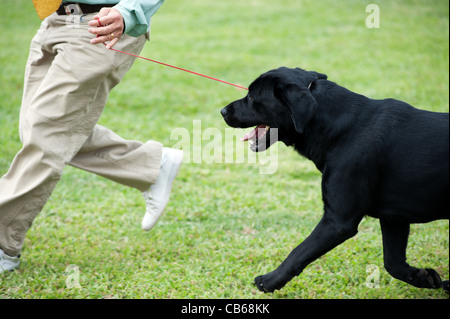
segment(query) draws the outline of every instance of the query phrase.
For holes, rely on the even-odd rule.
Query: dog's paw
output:
[[[266,276],[258,276],[257,278],[256,276],[254,283],[257,288],[261,291],[265,292],[265,293],[269,292],[273,292],[275,290],[271,290],[268,288],[268,284],[265,284],[265,282],[266,282],[264,278]]]
[[[272,293],[277,289],[281,289],[285,285],[287,281],[282,279],[275,271],[261,276],[256,277],[254,282],[256,287],[261,291],[268,293],[268,292]]]
[[[417,287],[424,288],[432,288],[436,289],[442,287],[442,281],[439,275],[435,270],[428,268],[424,269],[418,269],[418,270],[415,274],[413,281],[413,285]]]

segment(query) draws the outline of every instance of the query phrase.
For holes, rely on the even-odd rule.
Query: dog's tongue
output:
[[[261,126],[257,126],[255,129],[248,133],[242,138],[241,137],[241,141],[246,141],[256,139],[256,138],[258,134],[258,129],[263,128],[265,128],[265,125],[259,125]]]

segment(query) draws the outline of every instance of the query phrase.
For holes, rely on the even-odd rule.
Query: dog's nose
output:
[[[227,115],[227,111],[225,106],[220,112],[223,117],[225,117]]]

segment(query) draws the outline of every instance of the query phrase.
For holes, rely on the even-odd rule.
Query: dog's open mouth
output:
[[[259,125],[254,129],[250,132],[246,134],[245,135],[241,140],[242,141],[249,141],[250,149],[255,152],[264,151],[268,148],[269,148],[272,143],[270,137],[270,133],[271,129],[270,126],[266,125]]]

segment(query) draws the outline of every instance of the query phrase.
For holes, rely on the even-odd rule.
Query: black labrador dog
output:
[[[307,265],[357,233],[358,225],[365,215],[380,219],[381,224],[385,268],[394,277],[417,287],[448,289],[448,281],[443,283],[435,270],[411,267],[406,260],[406,250],[411,223],[425,223],[440,219],[449,219],[449,114],[419,110],[404,102],[394,99],[374,100],[353,92],[328,80],[326,75],[315,72],[283,67],[260,75],[250,86],[247,96],[230,104],[220,111],[225,121],[230,127],[243,128],[256,126],[255,130],[247,134],[244,139],[252,142],[251,149],[256,152],[266,150],[274,142],[271,133],[277,132],[278,140],[296,149],[300,154],[314,162],[322,174],[322,194],[324,205],[323,217],[310,235],[292,251],[276,270],[255,279],[255,284],[260,291],[269,292],[280,289],[295,276],[299,275]]]

